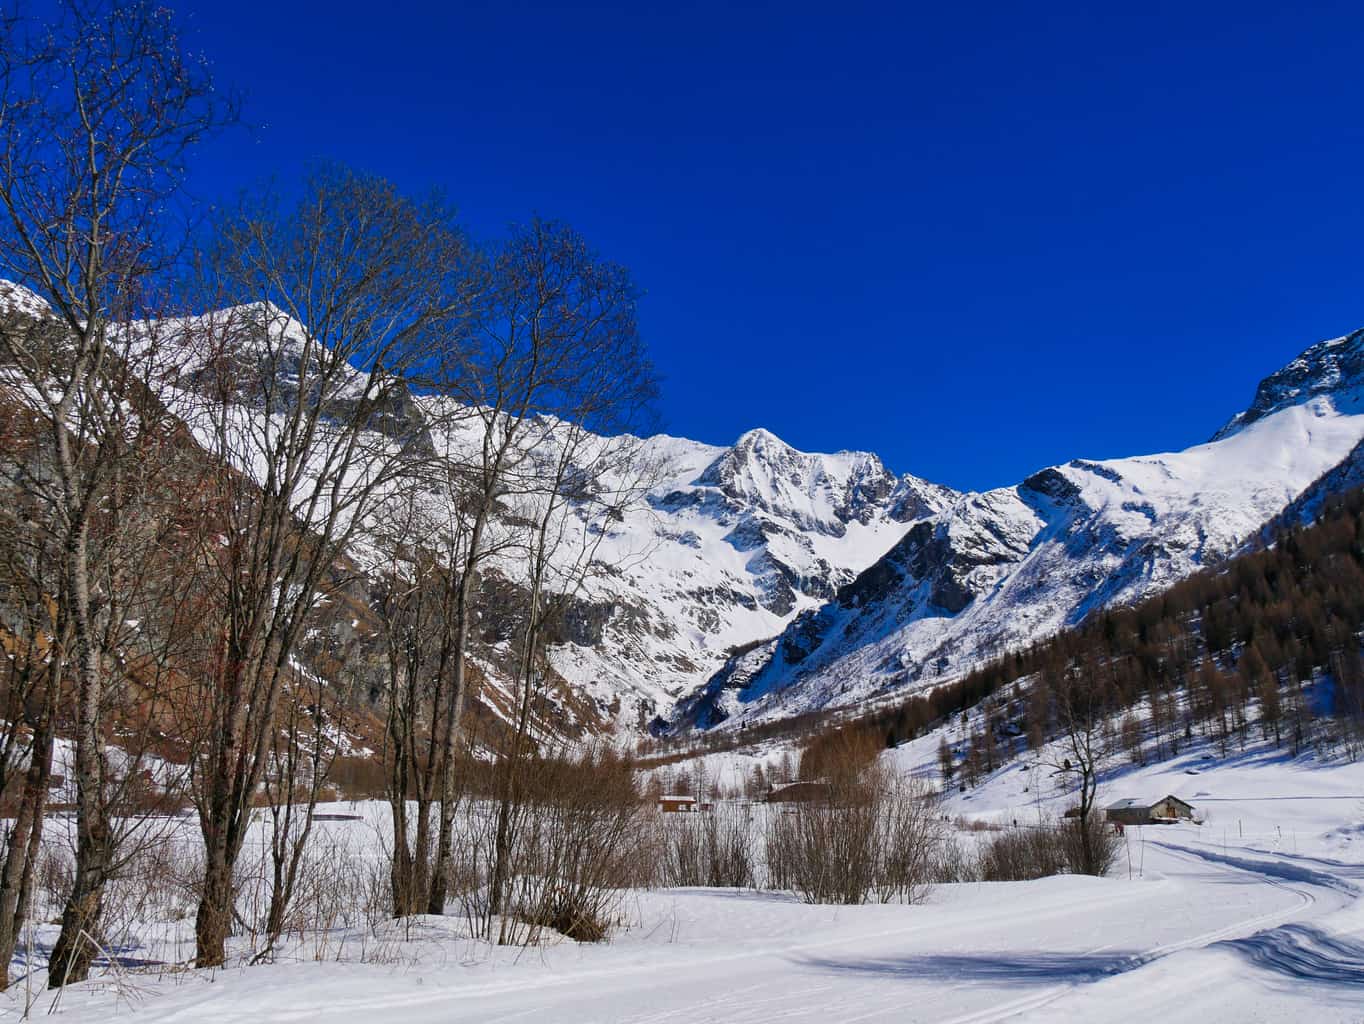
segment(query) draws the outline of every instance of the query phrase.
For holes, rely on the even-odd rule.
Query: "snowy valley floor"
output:
[[[305,1021],[392,1022],[667,1022],[1040,1021],[1355,1022],[1364,1016],[1364,765],[1299,762],[1265,752],[1212,763],[1196,751],[1172,763],[1115,774],[1106,797],[1177,794],[1212,812],[1208,824],[1128,829],[1127,852],[1111,878],[1058,877],[1031,882],[942,885],[923,906],[809,907],[783,895],[717,890],[669,890],[632,894],[622,909],[630,924],[606,944],[499,950],[459,937],[457,918],[425,918],[410,935],[391,942],[392,964],[296,962],[227,970],[100,979],[65,993],[58,1015],[73,1022],[125,1018],[149,1022]],[[971,793],[949,797],[946,813],[1007,822],[1038,811],[1038,773],[1014,764]],[[895,752],[904,767],[922,770],[929,752],[911,747]],[[10,1013],[22,1011],[23,984],[8,995]],[[1053,810],[1063,798],[1053,793],[1040,801]],[[32,1013],[47,1013],[51,997],[44,995]]]

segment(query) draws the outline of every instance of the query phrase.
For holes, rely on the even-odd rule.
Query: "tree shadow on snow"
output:
[[[965,955],[936,954],[888,958],[797,958],[799,964],[819,971],[921,980],[977,981],[1009,985],[1038,985],[1062,982],[1089,983],[1129,970],[1143,962],[1140,954],[1119,952],[1099,953],[1028,953],[997,952]]]
[[[1264,969],[1296,979],[1337,985],[1364,986],[1364,943],[1328,933],[1307,925],[1294,924],[1274,928],[1243,938],[1218,943],[1217,947],[1237,952]]]

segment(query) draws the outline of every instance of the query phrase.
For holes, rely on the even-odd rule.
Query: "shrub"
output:
[[[523,780],[514,799],[499,808],[485,807],[475,800],[466,806],[462,833],[469,859],[459,869],[471,881],[483,880],[476,890],[464,893],[465,907],[477,932],[505,946],[538,944],[546,927],[578,941],[602,941],[616,922],[616,909],[625,889],[652,883],[657,872],[656,830],[637,790],[633,766],[603,745],[591,747],[575,759],[529,758],[522,763]],[[489,880],[500,870],[503,881],[494,900]],[[503,859],[498,858],[499,831],[504,838]]]
[[[757,885],[756,836],[749,808],[723,803],[706,813],[664,815],[661,826],[661,843],[658,881],[665,886],[700,886],[738,888],[750,888]]]
[[[1082,822],[1078,817],[1066,820],[1061,829],[1067,866],[1070,872],[1076,874],[1087,873],[1102,877],[1108,873],[1117,861],[1123,842],[1097,811],[1089,815],[1087,822]],[[1086,844],[1088,848],[1090,864],[1086,864]]]
[[[862,904],[872,898],[918,902],[925,894],[942,835],[929,790],[917,781],[898,777],[882,768],[873,767],[854,779],[830,786],[828,800],[783,805],[774,809],[768,821],[766,849],[770,880],[776,887],[793,889],[808,903]]]
[[[1024,881],[1062,873],[1067,868],[1066,841],[1058,829],[1048,824],[1014,829],[994,835],[984,843],[979,852],[977,873],[982,881]]]
[[[1084,829],[1078,817],[1059,823],[1049,822],[999,833],[984,843],[978,856],[977,875],[983,881],[1014,881],[1029,880],[1064,873],[1085,874]],[[1091,815],[1088,824],[1090,847],[1094,860],[1093,874],[1103,876],[1116,861],[1121,848],[1119,837],[1096,815]]]

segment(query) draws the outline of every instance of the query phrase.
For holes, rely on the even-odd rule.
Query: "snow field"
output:
[[[630,891],[619,906],[621,927],[606,944],[583,945],[561,940],[530,949],[501,948],[473,939],[455,906],[445,918],[419,918],[407,924],[339,918],[327,934],[295,934],[277,963],[207,972],[157,970],[108,975],[63,995],[59,1015],[75,1021],[103,1019],[114,1013],[145,1021],[311,1021],[361,1015],[376,1024],[404,1021],[702,1022],[815,1021],[1129,1021],[1159,1014],[1161,1021],[1360,1021],[1364,1010],[1364,765],[1289,757],[1262,745],[1221,760],[1196,740],[1177,760],[1141,768],[1115,766],[1105,778],[1101,801],[1174,793],[1209,812],[1208,824],[1133,828],[1112,878],[1061,876],[1027,882],[936,885],[924,905],[808,906],[783,893],[703,889]],[[948,792],[941,811],[950,817],[999,822],[1061,812],[1071,795],[1024,762],[1013,762],[967,793]],[[360,814],[360,821],[323,822],[318,828],[358,864],[381,868],[386,807],[368,803],[328,806],[325,811]],[[898,747],[886,757],[901,772],[930,777],[936,770],[937,734]],[[184,944],[193,921],[181,921],[126,955],[186,954]],[[727,757],[737,775],[755,755],[711,755],[707,773],[723,782]],[[22,982],[6,996],[12,1010],[22,1009]]]

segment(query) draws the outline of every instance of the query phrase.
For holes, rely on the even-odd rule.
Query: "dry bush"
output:
[[[1088,846],[1092,862],[1092,874],[1101,877],[1107,874],[1116,863],[1122,848],[1122,842],[1116,833],[1104,820],[1100,813],[1091,813],[1086,821],[1076,818],[1066,820],[1060,828],[1068,870],[1073,874],[1085,873],[1086,860],[1084,834],[1088,832]]]
[[[941,822],[933,811],[933,797],[927,786],[875,766],[856,777],[836,775],[827,800],[779,805],[769,816],[765,847],[771,885],[794,890],[808,903],[862,904],[872,898],[916,902],[922,899],[932,876],[932,867],[943,837]]]
[[[180,837],[175,835],[160,835],[139,844],[120,866],[107,891],[105,929],[106,935],[131,934],[139,922],[178,921],[193,916],[197,888],[184,873],[185,849]]]
[[[521,785],[511,811],[500,905],[494,905],[489,884],[497,857],[497,807],[473,800],[461,807],[451,865],[451,892],[459,896],[475,933],[505,945],[539,944],[547,929],[578,941],[602,941],[618,923],[617,907],[626,889],[653,884],[658,859],[657,834],[650,811],[639,797],[633,766],[603,746],[589,748],[576,758],[532,758],[521,764]]]
[[[348,755],[341,755],[332,761],[328,775],[329,781],[337,787],[343,799],[349,800],[384,799],[387,794],[388,772],[382,760],[377,758]]]
[[[799,764],[799,777],[803,780],[828,780],[835,785],[851,783],[874,766],[880,754],[885,748],[882,735],[872,730],[855,724],[814,735],[802,747]]]
[[[998,832],[1003,831],[1008,827],[998,823],[975,819],[968,819],[958,815],[952,822],[953,826],[960,831],[975,832]]]
[[[45,836],[34,868],[35,918],[50,919],[54,913],[58,913],[72,887],[74,876],[74,866],[70,850],[55,842],[49,836]]]
[[[296,782],[288,786],[278,780],[271,780],[268,784],[253,792],[248,799],[248,805],[254,810],[276,807],[292,806],[299,809],[300,814],[311,803],[335,802],[343,798],[335,784],[321,784],[314,796],[312,784],[308,782]]]
[[[1066,844],[1059,830],[1048,825],[1015,829],[995,835],[983,844],[978,857],[978,875],[982,881],[1017,881],[1034,879],[1062,873],[1067,868]]]
[[[874,885],[880,902],[897,901],[910,904],[922,902],[933,877],[935,863],[943,857],[944,830],[936,812],[936,802],[931,787],[919,780],[889,776],[879,782],[878,860]]]
[[[754,888],[757,883],[757,835],[750,808],[722,803],[707,813],[663,815],[660,827],[661,844],[657,881],[669,887],[694,886],[737,888]]]
[[[640,839],[648,835],[644,807],[636,790],[633,766],[603,750],[589,751],[574,771],[552,773],[542,800],[542,882],[536,904],[528,909],[527,918],[578,941],[601,941],[610,932],[613,911],[623,889],[646,882],[652,874],[653,852]]]
[[[123,844],[120,858],[111,865],[112,873],[104,889],[104,898],[99,925],[88,933],[96,962],[106,956],[144,957],[177,934],[178,923],[192,917],[197,900],[197,837],[184,821],[153,819],[142,822]],[[73,823],[71,829],[51,828],[44,835],[35,867],[32,920],[53,922],[60,913],[74,880]],[[67,822],[57,818],[56,826]]]
[[[374,857],[365,840],[321,827],[309,834],[278,936],[272,936],[268,916],[274,882],[271,858],[267,846],[238,861],[236,918],[250,961],[271,959],[281,954],[315,960],[340,960],[353,953],[363,960],[370,959],[367,946],[357,951],[351,948],[356,941],[366,942],[392,914],[384,859]]]
[[[931,882],[944,884],[981,881],[978,858],[962,844],[958,837],[946,832],[932,848],[927,869],[928,877]]]
[[[985,843],[979,852],[977,874],[984,881],[1022,881],[1065,873],[1082,874],[1085,861],[1080,818],[1066,819],[1059,824],[1047,822],[1034,826],[1015,829],[998,834]],[[1105,875],[1116,861],[1121,848],[1118,836],[1096,816],[1091,816],[1088,825],[1098,875]]]
[[[178,816],[190,806],[189,800],[182,793],[148,787],[129,795],[126,805],[128,815],[138,817],[167,817]]]
[[[871,804],[843,806],[832,803],[791,804],[769,818],[767,845],[769,863],[781,865],[775,873],[808,903],[862,904],[868,900],[875,877],[875,810]]]

